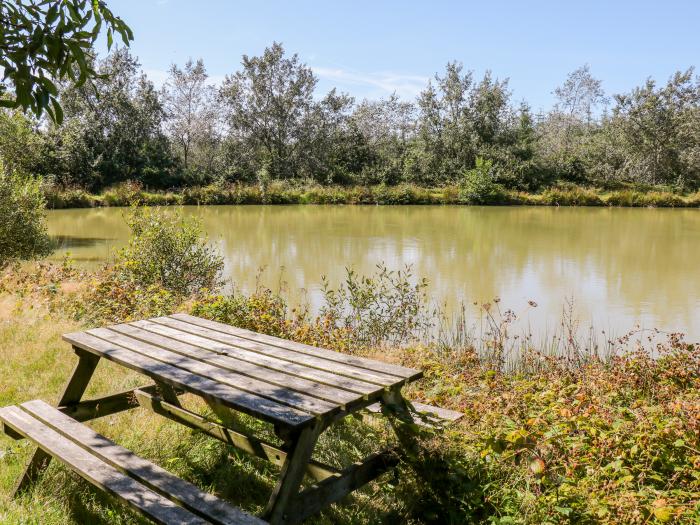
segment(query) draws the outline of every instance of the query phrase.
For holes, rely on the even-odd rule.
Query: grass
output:
[[[408,397],[464,412],[464,418],[456,426],[419,435],[422,445],[418,455],[403,458],[396,475],[386,475],[309,523],[483,523],[487,524],[574,523],[636,524],[669,523],[694,524],[700,519],[700,346],[686,344],[678,334],[657,342],[643,332],[606,342],[605,351],[580,339],[565,322],[550,346],[508,336],[509,312],[500,313],[498,302],[484,305],[487,329],[479,333],[446,328],[438,341],[419,341],[406,332],[406,326],[421,327],[425,318],[420,287],[407,289],[408,276],[382,272],[370,279],[350,275],[347,290],[331,290],[325,314],[319,318],[287,309],[283,298],[261,288],[251,296],[206,294],[174,300],[144,288],[136,292],[114,277],[114,269],[89,274],[69,268],[44,264],[7,271],[0,281],[0,406],[36,398],[54,401],[75,359],[59,334],[126,318],[181,310],[267,333],[424,369],[426,378],[410,387]],[[93,422],[94,428],[140,455],[251,512],[260,511],[277,475],[277,468],[140,409]],[[74,523],[121,524],[143,523],[134,513],[94,490],[55,463],[32,493],[14,502],[8,495],[32,447],[0,436],[0,522],[58,525]],[[323,436],[318,458],[340,467],[394,441],[386,425],[372,426],[351,419]],[[101,395],[144,384],[140,376],[108,363],[101,363],[89,395]],[[269,438],[272,434],[266,425],[240,415],[238,423]],[[383,305],[407,313],[400,317],[383,315]],[[185,404],[205,413],[208,408],[192,397]],[[85,315],[93,305],[103,318]],[[134,312],[134,296],[142,309]]]
[[[393,186],[323,186],[312,184],[295,184],[275,182],[264,189],[257,185],[215,185],[185,188],[181,190],[156,192],[146,190],[134,183],[125,183],[106,190],[100,194],[92,194],[78,188],[68,188],[46,187],[48,207],[52,209],[142,205],[152,206],[185,205],[295,204],[369,204],[382,205],[467,204],[460,196],[460,188],[456,186],[429,188],[408,184]],[[700,192],[682,195],[663,188],[630,187],[612,191],[600,188],[586,188],[573,185],[561,185],[546,189],[539,193],[527,193],[508,190],[501,191],[491,205],[599,206],[650,207],[700,207]]]

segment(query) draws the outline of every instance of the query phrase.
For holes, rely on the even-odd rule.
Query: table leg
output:
[[[99,357],[83,350],[74,347],[75,352],[79,357],[79,361],[75,367],[71,377],[67,383],[57,405],[59,407],[79,402],[86,389],[99,361]],[[32,486],[40,474],[48,467],[51,457],[41,449],[37,448],[26,467],[14,490],[13,497],[17,496]]]
[[[264,518],[273,525],[284,523],[295,517],[286,515],[286,511],[291,501],[298,495],[304,475],[319,436],[324,427],[318,422],[313,425],[305,428],[296,436],[291,439],[291,445],[288,450],[286,459],[283,465],[279,480],[273,491],[263,514]]]
[[[407,403],[401,393],[400,389],[394,389],[384,393],[381,402],[384,413],[389,416],[390,423],[404,451],[415,458],[418,454],[420,450],[420,446],[416,437],[415,422]]]
[[[165,383],[156,380],[157,390],[160,397],[165,401],[175,406],[182,408],[182,406],[175,391],[173,387]]]

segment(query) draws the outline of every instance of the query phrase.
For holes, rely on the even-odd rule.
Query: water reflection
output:
[[[244,291],[253,288],[258,267],[268,267],[263,279],[267,285],[278,286],[281,268],[291,296],[296,300],[307,290],[309,300],[318,305],[320,277],[326,274],[333,284],[342,281],[345,266],[369,273],[382,260],[392,269],[412,264],[416,275],[429,278],[432,293],[453,308],[461,301],[485,301],[499,296],[505,306],[524,313],[528,299],[540,304],[522,320],[541,333],[557,323],[565,298],[573,298],[581,323],[621,332],[640,322],[643,326],[685,331],[695,338],[700,337],[700,274],[697,270],[700,251],[700,210],[498,207],[253,206],[185,207],[186,212],[200,215],[207,231],[226,256],[226,271]],[[69,250],[76,258],[93,257],[104,259],[127,238],[128,232],[119,209],[55,210],[48,219],[52,234],[100,241],[63,247],[55,256]]]

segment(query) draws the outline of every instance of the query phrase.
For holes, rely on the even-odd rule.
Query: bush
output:
[[[132,205],[141,204],[143,190],[142,186],[139,182],[131,181],[126,181],[109,188],[104,194],[104,201],[107,206],[130,206]]]
[[[605,204],[599,195],[588,189],[573,185],[564,185],[566,186],[549,189],[544,192],[541,197],[540,202],[542,204],[560,206],[602,206]]]
[[[132,237],[127,247],[118,252],[116,261],[117,275],[142,287],[157,286],[182,297],[200,293],[203,289],[212,290],[222,285],[221,274],[223,267],[223,258],[215,249],[211,248],[203,237],[200,223],[195,218],[187,218],[181,214],[145,208],[135,208],[127,218]]]
[[[495,204],[504,203],[508,200],[506,193],[502,186],[494,182],[493,169],[493,165],[492,161],[477,158],[475,168],[468,170],[464,172],[459,194],[459,202],[469,204]]]
[[[45,219],[45,201],[41,188],[40,181],[13,173],[6,173],[0,166],[0,268],[4,267],[13,260],[31,259],[48,255],[51,251],[50,240],[46,230]]]

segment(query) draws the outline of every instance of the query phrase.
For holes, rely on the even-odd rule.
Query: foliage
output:
[[[565,183],[611,190],[632,184],[642,192],[644,185],[661,187],[682,194],[700,190],[700,124],[700,85],[692,69],[676,73],[664,86],[650,80],[642,86],[609,98],[587,65],[574,70],[554,92],[558,101],[550,111],[534,114],[526,102],[514,104],[506,81],[495,78],[488,71],[480,80],[458,62],[451,62],[431,80],[414,102],[394,95],[376,101],[358,101],[334,89],[324,95],[317,92],[318,76],[295,55],[288,55],[281,44],[274,43],[259,56],[244,56],[240,70],[229,75],[218,87],[210,84],[202,59],[172,66],[166,83],[160,91],[145,77],[136,59],[120,48],[101,61],[85,58],[100,77],[94,79],[94,88],[65,80],[60,98],[66,117],[63,126],[46,126],[17,112],[6,111],[0,118],[0,152],[10,166],[46,177],[58,186],[100,192],[114,185],[134,180],[148,190],[184,190],[187,201],[286,203],[319,199],[323,202],[354,200],[381,202],[395,199],[391,188],[431,188],[453,194],[468,172],[474,186],[488,181],[477,166],[477,158],[492,162],[492,180],[505,190],[486,186],[483,200],[502,204],[513,203],[514,192],[539,193]],[[329,193],[313,188],[313,195],[271,190],[278,183],[334,187]],[[367,185],[373,188],[371,197],[348,195]],[[229,191],[231,185],[261,185],[258,190]],[[336,185],[351,188],[346,199],[339,195]],[[224,192],[200,189],[214,185]],[[450,202],[460,202],[458,194]]]
[[[63,90],[62,101],[65,112],[65,121],[62,127],[51,127],[46,137],[43,173],[52,176],[56,183],[66,186],[79,186],[92,190],[104,188],[123,181],[136,181],[152,187],[168,187],[173,163],[168,142],[162,130],[164,111],[158,92],[142,72],[138,63],[124,48],[109,55],[96,66],[100,76],[92,86],[69,85]]]
[[[128,246],[118,251],[115,263],[115,277],[119,280],[130,282],[142,288],[153,287],[181,297],[203,293],[207,290],[214,290],[220,285],[223,266],[223,259],[216,249],[209,246],[207,239],[202,237],[201,225],[196,219],[180,214],[141,208],[135,208],[126,218],[132,234]]]
[[[13,260],[31,259],[44,256],[51,252],[50,241],[46,230],[44,209],[45,203],[41,188],[40,182],[13,172],[9,172],[0,167],[0,270]]]
[[[78,85],[97,78],[98,74],[92,67],[88,56],[104,25],[107,29],[107,48],[112,47],[114,33],[119,34],[126,46],[133,38],[131,30],[119,17],[115,16],[103,1],[71,0],[12,1],[2,0],[0,4],[0,66],[4,71],[4,79],[9,79],[14,88],[14,96],[0,99],[0,107],[22,107],[24,111],[31,110],[39,117],[44,110],[54,122],[60,123],[63,119],[63,112],[59,103],[58,89],[54,81],[70,78]],[[0,96],[7,91],[7,86],[0,83]]]
[[[497,301],[482,306],[489,328],[478,336],[433,343],[391,344],[393,320],[382,340],[373,315],[362,316],[368,322],[330,323],[327,316],[314,318],[305,310],[288,309],[282,296],[259,286],[250,296],[210,294],[191,299],[176,298],[159,287],[125,289],[132,284],[115,278],[103,270],[93,275],[64,266],[43,264],[31,269],[17,269],[0,277],[0,297],[17,297],[16,318],[0,325],[0,348],[10,349],[0,364],[13,372],[0,392],[4,404],[25,400],[26,388],[49,388],[36,395],[47,396],[60,387],[60,375],[69,373],[57,343],[60,333],[81,328],[62,316],[77,316],[94,324],[183,310],[258,331],[347,352],[367,354],[423,370],[425,378],[409,387],[409,398],[464,412],[463,420],[451,427],[418,433],[421,448],[404,459],[395,478],[387,477],[320,517],[318,523],[481,523],[485,524],[576,523],[626,524],[695,523],[700,510],[700,346],[687,343],[676,333],[653,344],[646,333],[632,333],[608,343],[609,351],[603,355],[569,328],[552,338],[563,344],[552,352],[548,345],[507,335],[510,311],[499,313]],[[219,453],[223,464],[234,465],[224,479],[255,473],[255,486],[272,487],[274,471],[267,471],[197,433],[173,434],[177,429],[141,413],[136,418],[120,415],[104,423],[114,437],[180,474],[210,485],[217,476]],[[389,437],[383,428],[350,422],[334,429],[319,451],[324,457],[347,462],[374,450]],[[33,504],[57,516],[55,523],[78,519],[64,516],[65,498],[81,489],[72,483],[64,493],[61,475],[49,475],[32,498],[52,494],[51,503],[21,500],[9,511],[19,515]],[[24,464],[20,446],[0,438],[1,463],[0,490],[8,490]],[[220,494],[245,508],[262,508],[267,494],[262,489],[227,492],[224,484]],[[133,375],[120,375],[120,369],[104,369],[105,392],[133,387]],[[128,511],[108,507],[108,502],[95,502],[91,517],[113,513],[99,523],[120,519],[130,522]],[[95,297],[109,291],[112,308],[105,319],[89,318],[84,312],[94,310]],[[392,297],[403,296],[405,285],[394,277],[377,286],[393,305]],[[147,432],[158,432],[158,450],[142,450]],[[515,350],[518,361],[510,364],[494,354],[494,349]],[[379,295],[364,289],[361,281],[358,291],[347,298]],[[340,308],[345,316],[354,310],[349,303]],[[371,346],[358,344],[368,332]],[[51,317],[40,312],[46,304]],[[377,283],[378,275],[365,277]]]
[[[342,286],[334,289],[324,277],[323,283],[324,303],[320,315],[333,326],[343,329],[352,337],[353,343],[361,347],[378,347],[384,344],[396,346],[404,345],[413,340],[416,334],[423,333],[431,327],[426,310],[427,298],[426,294],[427,280],[421,279],[415,283],[410,266],[401,271],[392,271],[380,264],[373,276],[361,276],[351,269],[346,269],[346,278]]]
[[[463,178],[460,189],[460,201],[469,204],[502,204],[505,200],[505,192],[503,188],[494,181],[493,168],[493,162],[477,157],[474,169],[464,171]]]

